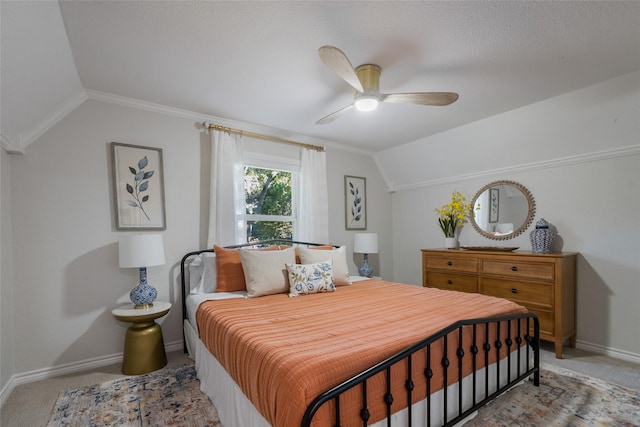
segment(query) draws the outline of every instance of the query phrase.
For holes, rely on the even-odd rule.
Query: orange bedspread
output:
[[[221,363],[262,415],[275,427],[299,426],[307,406],[320,393],[418,341],[461,319],[525,313],[525,308],[509,301],[477,294],[453,292],[375,280],[369,280],[338,288],[336,292],[289,298],[285,293],[257,298],[208,301],[201,304],[197,312],[197,321],[201,339],[209,350]],[[329,402],[314,419],[314,426],[329,426]],[[341,400],[341,410],[356,413],[361,402],[348,397]],[[371,422],[384,418],[383,409],[370,408],[372,412]],[[406,399],[394,399],[394,412],[406,405]],[[452,359],[456,344],[452,338],[449,345]],[[399,367],[392,376],[406,376]],[[449,384],[456,380],[455,376],[450,376]],[[439,360],[440,355],[433,355],[432,360]],[[425,367],[415,366],[416,372]],[[343,420],[343,426],[351,425]],[[384,383],[381,377],[378,386]],[[370,392],[375,397],[377,391]]]

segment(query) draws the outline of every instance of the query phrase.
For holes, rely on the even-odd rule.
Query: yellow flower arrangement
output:
[[[455,232],[457,227],[463,224],[467,221],[468,215],[471,208],[471,203],[465,203],[465,198],[459,191],[454,191],[452,194],[451,203],[444,205],[439,209],[436,208],[435,210],[439,217],[438,219],[440,227],[446,237],[455,237]]]

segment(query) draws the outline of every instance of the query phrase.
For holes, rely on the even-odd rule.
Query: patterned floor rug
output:
[[[475,418],[463,425],[466,427],[495,426],[543,426],[547,427],[558,426],[623,426],[640,426],[640,398],[637,392],[592,378],[584,376],[556,367],[544,364],[541,371],[540,387],[536,387],[529,381],[511,390],[480,410]]]
[[[47,427],[59,427],[152,426],[221,427],[216,410],[206,395],[201,392],[194,368],[190,364],[174,368],[167,369],[144,375],[111,381],[81,389],[61,392]]]

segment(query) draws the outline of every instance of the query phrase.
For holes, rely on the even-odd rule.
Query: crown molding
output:
[[[516,173],[520,173],[584,163],[640,154],[640,145],[629,146],[571,156],[531,163],[484,171],[476,173],[460,175],[449,177],[396,186],[389,184],[389,192],[403,191],[471,180],[479,178],[484,178]]]
[[[193,120],[198,123],[213,122],[224,127],[236,128],[251,132],[264,134],[280,138],[294,140],[303,143],[314,145],[319,145],[342,151],[346,151],[369,156],[374,156],[372,151],[360,149],[317,138],[310,137],[305,135],[293,133],[280,129],[234,120],[227,119],[220,117],[203,114],[183,109],[171,107],[159,104],[140,100],[104,92],[87,89],[85,91],[89,99],[157,113],[185,119]]]
[[[24,154],[24,149],[19,143],[14,141],[2,133],[0,131],[0,145],[7,153],[12,154]]]
[[[28,132],[20,135],[18,141],[13,140],[5,135],[1,134],[1,147],[11,154],[24,154],[25,148],[85,101],[89,99],[127,107],[185,119],[193,120],[198,123],[213,122],[222,126],[242,129],[250,132],[267,134],[276,137],[295,140],[305,144],[319,145],[338,150],[369,156],[374,156],[372,151],[356,148],[333,142],[290,132],[279,129],[203,114],[187,110],[99,91],[87,89],[83,89],[63,103],[53,112],[38,123]]]
[[[23,134],[19,134],[19,142],[12,141],[4,135],[2,135],[2,146],[8,152],[12,154],[24,154],[26,147],[36,140],[47,131],[85,101],[88,97],[83,89],[74,95],[61,104],[51,113],[46,116],[30,130]],[[8,141],[6,143],[10,148],[5,147],[5,139]]]

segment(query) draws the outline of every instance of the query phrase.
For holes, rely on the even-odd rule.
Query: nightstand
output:
[[[112,310],[113,315],[118,321],[133,323],[126,331],[122,369],[122,373],[126,375],[137,375],[147,373],[164,367],[167,363],[161,327],[154,320],[167,314],[172,306],[170,302],[153,301],[153,307],[142,309],[135,309],[133,304],[124,305]]]

